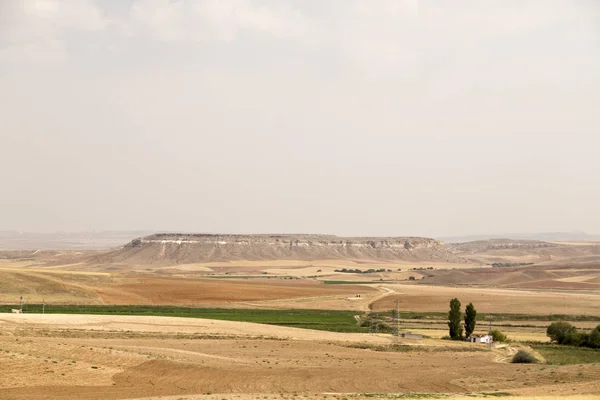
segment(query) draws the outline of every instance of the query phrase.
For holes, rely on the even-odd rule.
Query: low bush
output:
[[[360,323],[360,327],[369,329],[372,331],[376,331],[382,333],[391,333],[393,330],[391,326],[385,321],[382,316],[377,313],[368,313],[367,315],[361,318]]]
[[[586,343],[589,339],[589,334],[576,331],[570,332],[568,333],[562,343],[563,345],[580,346]]]
[[[590,333],[586,339],[586,343],[584,345],[591,348],[598,349],[600,348],[600,325],[599,325]]]
[[[519,350],[514,356],[512,360],[512,363],[524,363],[526,364],[537,363],[538,361],[533,355],[523,350]]]
[[[497,329],[495,329],[490,332],[490,334],[494,342],[507,342],[508,340],[507,336],[504,333]]]
[[[577,332],[576,328],[568,322],[561,321],[552,323],[547,329],[546,335],[550,338],[552,342],[555,342],[559,344],[565,344],[567,341],[571,343],[577,340],[576,336]]]

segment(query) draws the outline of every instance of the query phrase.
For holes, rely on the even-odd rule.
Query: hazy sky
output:
[[[600,2],[594,0],[133,0],[0,0],[0,230],[55,231],[146,229],[246,233],[303,232],[348,235],[452,235],[472,233],[559,231],[582,230],[600,234]]]

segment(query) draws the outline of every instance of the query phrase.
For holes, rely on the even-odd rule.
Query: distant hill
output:
[[[135,239],[122,248],[93,257],[90,262],[98,264],[116,264],[120,263],[144,265],[170,265],[220,261],[253,260],[327,260],[331,259],[397,261],[432,261],[462,263],[467,261],[455,255],[439,241],[430,238],[412,237],[354,237],[350,238],[325,235],[222,235],[197,234],[158,234]]]
[[[600,241],[600,235],[595,235],[582,232],[549,232],[545,233],[516,233],[469,235],[465,236],[443,237],[437,239],[447,243],[460,243],[498,239],[526,240],[530,240],[552,242],[577,242]]]

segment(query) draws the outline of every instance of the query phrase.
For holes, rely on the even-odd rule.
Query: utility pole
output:
[[[22,315],[23,309],[23,297],[21,293],[20,298],[20,312]]]
[[[44,299],[42,305],[42,309],[44,315],[45,313],[45,299]]]
[[[492,335],[492,314],[490,314],[489,317],[489,335]],[[492,346],[493,336],[492,337],[490,341],[489,340],[490,347]]]
[[[400,317],[399,319],[400,305],[399,306],[400,301],[398,300],[397,299],[396,316],[397,332],[397,336],[399,339],[400,335]]]

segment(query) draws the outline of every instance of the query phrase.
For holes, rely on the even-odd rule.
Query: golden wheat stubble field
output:
[[[51,399],[55,398],[106,399],[204,395],[208,398],[233,398],[237,395],[261,394],[261,398],[285,397],[299,394],[322,397],[326,393],[433,393],[454,394],[507,392],[516,395],[560,395],[600,393],[600,365],[552,367],[540,365],[515,365],[500,361],[499,353],[486,347],[432,340],[402,340],[412,349],[398,352],[376,351],[376,347],[392,343],[393,339],[385,335],[368,335],[321,332],[237,322],[154,317],[33,315],[12,315],[0,317],[0,349],[0,399]]]

